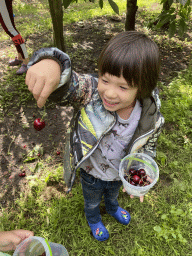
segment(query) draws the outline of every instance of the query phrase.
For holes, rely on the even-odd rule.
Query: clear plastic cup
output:
[[[55,243],[49,242],[45,239],[41,237],[40,237],[33,236],[26,239],[18,245],[13,255],[14,256],[41,256],[45,251],[46,256],[69,256],[69,255],[66,249],[63,245]]]
[[[142,153],[134,153],[126,156],[122,159],[119,168],[119,175],[123,183],[123,185],[126,191],[129,195],[131,195],[139,197],[144,195],[155,185],[158,180],[159,176],[159,169],[157,164],[154,160],[153,158],[146,154]],[[125,180],[124,176],[129,174],[129,169],[136,169],[134,170],[144,169],[151,183],[149,185],[143,186],[136,186],[132,185],[127,181]]]

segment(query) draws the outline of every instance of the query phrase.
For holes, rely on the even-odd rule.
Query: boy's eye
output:
[[[120,87],[121,89],[125,90],[129,89],[128,88],[121,86]]]
[[[104,79],[102,79],[103,84],[104,83],[108,83],[108,81]]]

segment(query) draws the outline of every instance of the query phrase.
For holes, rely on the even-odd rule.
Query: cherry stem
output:
[[[42,122],[46,114],[46,109],[44,105],[44,107],[43,114],[41,118],[41,120]]]

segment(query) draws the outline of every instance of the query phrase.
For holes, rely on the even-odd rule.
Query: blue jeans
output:
[[[94,177],[91,175],[87,173],[82,169],[80,169],[81,182],[83,191],[84,201],[84,209],[86,217],[88,222],[92,224],[101,221],[101,218],[99,206],[102,198],[102,196],[104,196],[105,206],[108,213],[111,214],[115,213],[117,210],[119,205],[117,199],[119,194],[119,190],[122,185],[122,181],[104,181]]]

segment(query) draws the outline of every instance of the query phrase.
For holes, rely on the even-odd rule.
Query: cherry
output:
[[[140,180],[140,177],[138,175],[134,175],[133,177],[133,181],[138,184]]]
[[[38,256],[46,256],[46,253],[44,252],[40,255]]]
[[[20,178],[21,177],[25,177],[26,175],[25,171],[21,172],[23,173],[19,173]]]
[[[138,172],[134,169],[130,169],[129,172],[130,175],[136,175],[137,173]]]
[[[45,126],[45,121],[39,118],[37,118],[36,120],[35,118],[34,124],[34,128],[38,131],[42,130]]]
[[[130,184],[136,186],[136,183],[132,180],[131,179]]]
[[[56,154],[59,155],[60,155],[60,151],[57,151]]]
[[[146,182],[147,180],[147,176],[146,175],[142,177],[143,181]]]
[[[143,185],[144,183],[142,179],[139,180],[139,185]]]
[[[141,177],[146,175],[146,173],[144,169],[140,169],[138,172],[139,176],[141,176]]]

